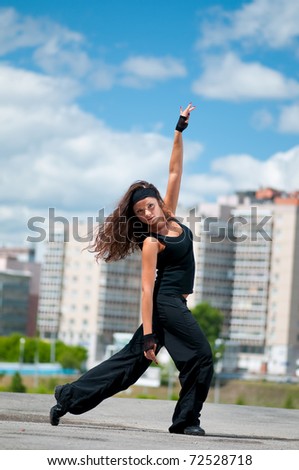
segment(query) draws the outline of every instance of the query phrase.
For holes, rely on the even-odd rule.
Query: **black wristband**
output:
[[[180,132],[182,132],[187,128],[188,124],[187,122],[186,124],[187,117],[180,115],[180,116],[175,129]]]
[[[157,343],[156,335],[153,333],[149,334],[147,334],[143,336],[143,340],[144,346],[143,348],[145,352],[149,350],[154,349],[154,348]]]

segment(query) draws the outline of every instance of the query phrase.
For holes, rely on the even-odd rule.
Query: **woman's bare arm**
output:
[[[173,145],[171,154],[169,166],[169,174],[167,187],[166,194],[164,198],[164,201],[167,207],[175,214],[176,209],[178,202],[181,183],[181,179],[183,171],[183,146],[182,131],[175,130],[174,135]],[[180,116],[185,116],[185,122],[186,128],[189,121],[190,113],[196,108],[190,103],[184,110],[180,107]]]
[[[157,239],[149,237],[143,241],[142,258],[142,311],[143,333],[146,335],[153,333],[152,326],[153,298],[153,294],[156,275],[156,269],[157,257],[159,249],[159,243]],[[156,348],[150,349],[144,353],[146,358],[157,363],[155,352]]]

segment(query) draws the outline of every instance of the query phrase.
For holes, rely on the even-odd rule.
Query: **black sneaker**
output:
[[[60,405],[57,404],[50,409],[50,422],[52,426],[58,426],[60,421],[60,417],[63,416],[62,410],[60,406]]]
[[[55,389],[54,394],[57,404],[50,409],[50,421],[51,425],[56,426],[58,426],[60,421],[60,417],[61,417],[66,413],[63,413],[61,404],[59,402],[60,395],[63,387],[62,385],[58,385]]]
[[[183,433],[187,435],[203,436],[205,435],[205,431],[198,425],[191,425],[193,426],[189,426],[184,429]]]

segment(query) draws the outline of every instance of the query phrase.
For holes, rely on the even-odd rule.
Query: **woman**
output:
[[[156,356],[162,346],[166,348],[178,369],[181,388],[180,396],[175,408],[169,432],[196,435],[204,435],[205,431],[201,428],[199,419],[201,410],[208,393],[213,373],[212,353],[209,344],[186,304],[187,297],[193,291],[194,273],[195,269],[191,231],[174,217],[179,196],[183,162],[183,146],[182,133],[188,125],[190,113],[196,108],[190,103],[181,113],[176,127],[169,167],[169,176],[166,194],[164,201],[155,186],[144,181],[139,181],[131,185],[114,211],[99,229],[93,247],[96,254],[96,259],[101,258],[108,262],[122,259],[137,249],[142,249],[142,324],[136,331],[128,345],[119,352],[86,373],[73,383],[55,387],[55,397],[58,403],[50,410],[50,423],[58,426],[60,417],[67,413],[80,414],[92,409],[105,399],[134,384],[149,366],[152,361],[157,363]]]

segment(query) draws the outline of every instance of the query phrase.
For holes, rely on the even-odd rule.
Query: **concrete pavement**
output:
[[[93,410],[79,416],[67,414],[62,418],[59,427],[54,427],[49,424],[49,409],[56,403],[52,395],[7,393],[3,392],[0,395],[0,450],[39,450],[104,449],[127,450],[146,449],[183,450],[187,449],[216,450],[299,450],[299,410],[216,404],[207,403],[203,410],[201,423],[206,431],[206,436],[199,437],[169,434],[168,430],[175,402],[165,400],[151,400],[113,397],[105,401]]]

